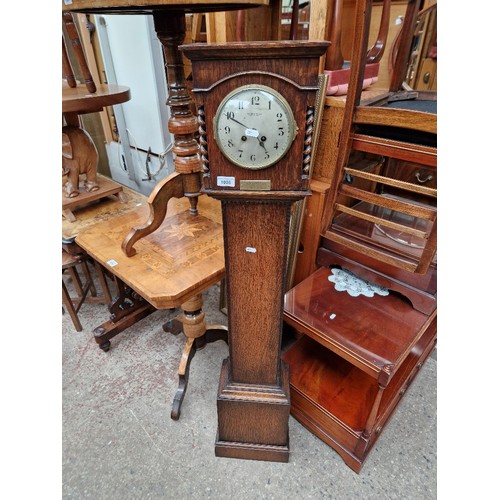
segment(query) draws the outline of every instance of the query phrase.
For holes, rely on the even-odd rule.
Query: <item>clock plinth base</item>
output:
[[[218,435],[215,448],[215,454],[217,457],[254,460],[263,461],[281,462],[286,463],[289,461],[289,448],[288,443],[284,446],[249,444],[245,443],[225,442],[220,440]]]
[[[223,363],[221,374],[217,401],[218,417],[218,429],[215,447],[215,455],[219,457],[281,462],[288,462],[289,450],[288,423],[290,410],[289,373],[288,366],[282,362],[280,366],[280,382],[278,386],[238,383],[229,380],[230,362],[228,357]]]

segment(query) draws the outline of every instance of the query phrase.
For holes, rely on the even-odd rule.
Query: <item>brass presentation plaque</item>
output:
[[[240,190],[265,191],[271,191],[271,180],[240,180]]]

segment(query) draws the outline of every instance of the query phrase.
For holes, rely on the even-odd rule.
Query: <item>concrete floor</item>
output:
[[[427,361],[371,452],[360,474],[354,473],[335,451],[308,431],[291,416],[289,421],[290,463],[279,463],[217,458],[213,452],[217,426],[216,397],[221,363],[228,353],[226,344],[219,340],[197,353],[192,362],[188,389],[179,421],[170,419],[170,407],[177,384],[177,369],[184,342],[184,335],[174,336],[163,331],[162,325],[179,311],[157,311],[113,339],[110,352],[102,352],[94,341],[92,330],[110,317],[105,305],[84,303],[79,314],[84,330],[76,333],[68,314],[62,316],[62,499],[118,500],[137,499],[320,499],[325,498],[358,499],[433,499],[437,497],[437,389],[436,385],[437,363],[435,352]],[[227,317],[219,311],[219,287],[215,286],[204,294],[207,324],[227,324]]]

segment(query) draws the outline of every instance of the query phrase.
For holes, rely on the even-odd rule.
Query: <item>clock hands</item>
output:
[[[228,112],[229,113],[226,113],[227,118],[239,124],[247,129],[248,127],[244,124],[241,122],[237,120]],[[252,130],[257,130],[255,129],[249,129]]]
[[[244,140],[246,140],[246,136],[249,136],[257,138],[260,146],[264,148],[265,152],[268,153],[263,141],[267,140],[266,139],[263,135],[263,137],[259,139],[259,134],[258,130],[254,128],[250,128],[241,122],[237,120],[228,112],[226,115],[228,119],[229,119],[235,122],[244,127],[245,127],[245,135]]]

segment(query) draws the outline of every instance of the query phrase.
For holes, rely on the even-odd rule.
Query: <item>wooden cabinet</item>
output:
[[[407,81],[410,86],[417,90],[437,90],[437,13],[436,2],[429,2],[429,5],[424,5],[418,18],[416,28],[414,33],[414,37],[407,76]]]
[[[370,297],[353,297],[344,291],[337,291],[328,279],[333,273],[323,266],[285,296],[284,320],[303,335],[282,355],[290,369],[291,413],[297,420],[317,436],[334,448],[354,471],[359,472],[369,453],[416,374],[434,347],[436,340],[436,309],[430,316],[417,311],[402,297],[396,294]]]

